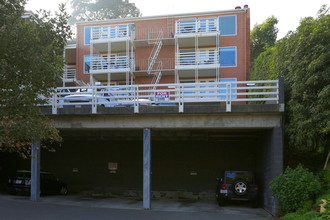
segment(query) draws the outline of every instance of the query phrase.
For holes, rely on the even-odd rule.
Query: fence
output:
[[[91,106],[93,113],[97,113],[99,105],[107,108],[114,107],[129,106],[134,107],[134,112],[138,114],[140,106],[177,106],[180,113],[183,112],[185,103],[225,103],[227,112],[231,112],[231,107],[233,102],[239,102],[242,104],[247,104],[255,102],[264,104],[268,102],[279,102],[279,80],[266,80],[264,81],[249,81],[227,82],[197,83],[160,84],[123,85],[121,86],[103,86],[81,87],[60,87],[56,88],[52,98],[48,99],[48,106],[52,106],[52,113],[57,115],[57,109],[69,106],[79,107],[84,106]]]

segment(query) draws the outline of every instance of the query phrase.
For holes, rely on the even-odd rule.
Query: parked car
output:
[[[93,89],[89,88],[80,88],[82,89],[77,89],[74,94],[64,96],[62,103],[71,103],[77,107],[81,107],[83,105],[91,106],[92,102],[93,93]],[[106,93],[99,93],[101,94],[97,94],[96,99],[97,97],[97,103],[101,103],[100,105],[107,107],[113,107],[114,105],[109,103],[116,101],[113,99],[111,99],[110,95]]]
[[[40,175],[40,193],[43,194],[60,194],[64,195],[68,194],[67,185],[61,181],[56,177],[52,174],[48,172],[41,172]],[[8,182],[8,189],[9,193],[13,194],[20,193],[30,193],[31,185],[31,172],[27,170],[17,170],[15,176],[9,179]]]
[[[239,200],[252,201],[252,205],[255,206],[257,205],[257,199],[259,187],[256,185],[254,172],[250,171],[224,171],[223,177],[217,179],[218,182],[216,188],[216,195],[217,201],[220,206],[225,205],[226,201],[233,200]]]

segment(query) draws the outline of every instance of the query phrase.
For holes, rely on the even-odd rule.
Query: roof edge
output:
[[[126,21],[128,22],[137,20],[156,19],[166,18],[171,17],[175,18],[175,17],[179,18],[180,17],[184,17],[196,15],[205,15],[220,14],[239,13],[245,12],[248,10],[246,9],[233,9],[229,10],[214,11],[204,12],[198,12],[186,13],[174,14],[162,15],[158,15],[139,17],[131,17],[127,18],[111,19],[104,20],[88,21],[84,21],[76,22],[76,25],[91,24],[96,24],[113,22]]]

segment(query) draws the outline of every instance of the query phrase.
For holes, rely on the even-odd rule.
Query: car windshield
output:
[[[76,90],[76,92],[83,93],[91,93],[94,91],[91,89],[84,88]]]
[[[233,171],[229,171],[225,173],[226,177],[226,182],[227,184],[231,184],[232,183],[238,179],[242,179],[246,181],[250,184],[253,184],[253,173],[251,172],[245,172]]]
[[[16,172],[16,173],[15,177],[26,178],[30,178],[31,174],[30,172],[23,172],[25,171],[21,172],[20,171]]]

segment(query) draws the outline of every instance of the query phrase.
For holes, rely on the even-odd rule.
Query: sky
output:
[[[237,5],[242,7],[246,4],[249,6],[251,15],[251,31],[255,24],[260,24],[273,14],[280,21],[277,25],[279,30],[278,39],[283,37],[291,30],[295,30],[299,23],[300,19],[309,16],[315,17],[318,11],[323,4],[329,4],[329,0],[251,0],[201,0],[203,1],[195,0],[129,0],[130,3],[134,3],[140,10],[143,16],[162,15],[183,13],[228,10],[234,9]],[[58,4],[67,2],[69,0],[28,0],[26,7],[27,10],[35,11],[39,9],[44,9],[53,11],[57,10]],[[72,9],[68,8],[68,12],[70,13]]]

